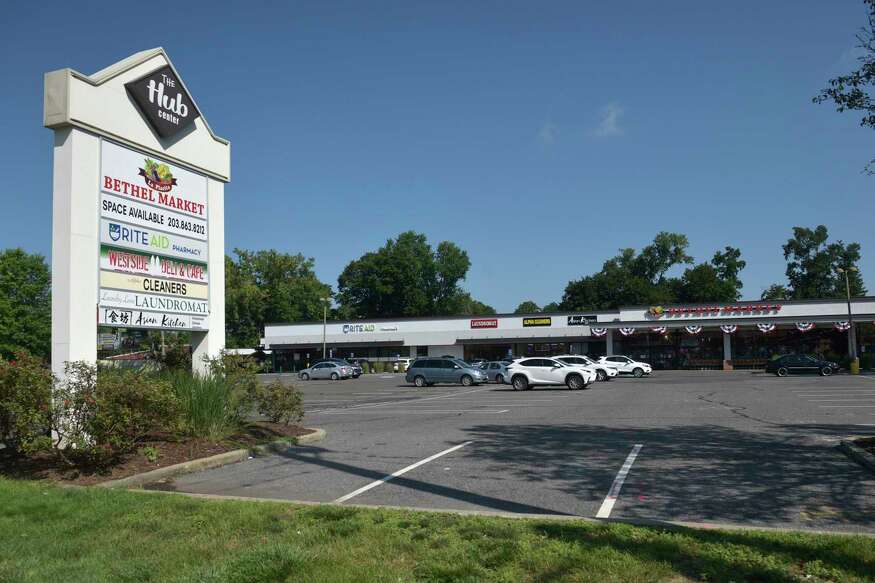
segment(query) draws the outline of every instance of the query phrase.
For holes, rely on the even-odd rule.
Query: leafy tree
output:
[[[515,310],[513,314],[528,314],[537,313],[541,312],[541,308],[533,301],[527,300],[520,303]]]
[[[460,288],[459,284],[466,276],[470,263],[467,253],[451,242],[441,242],[434,251],[423,234],[408,231],[400,234],[397,238],[388,240],[384,246],[375,251],[369,252],[348,264],[338,278],[338,298],[341,308],[352,317],[407,317],[461,314],[476,307],[469,295]]]
[[[541,311],[545,313],[556,312],[561,310],[559,303],[555,302],[551,302],[542,307]]]
[[[331,288],[317,278],[313,270],[315,261],[300,254],[288,254],[273,250],[251,251],[235,249],[236,260],[226,255],[226,327],[227,343],[229,347],[251,347],[257,345],[263,331],[264,324],[270,322],[291,322],[321,319],[323,314],[324,298],[331,298]]]
[[[858,267],[861,248],[858,243],[845,243],[840,240],[828,244],[829,237],[827,228],[822,224],[813,229],[794,227],[792,236],[783,247],[784,257],[787,261],[786,275],[788,279],[788,287],[776,284],[767,289],[763,296],[768,292],[770,296],[783,294],[793,299],[841,298],[846,296],[844,275],[838,272],[838,268]],[[851,296],[865,295],[866,291],[861,272],[857,270],[848,272]]]
[[[675,233],[659,232],[651,244],[643,248],[639,254],[632,248],[621,249],[618,255],[606,261],[601,271],[568,283],[560,306],[565,310],[602,309],[612,309],[622,305],[669,303],[676,295],[676,285],[666,279],[666,273],[673,266],[692,262],[692,258],[686,253],[688,241],[685,235]]]
[[[0,251],[0,355],[10,359],[16,351],[23,349],[33,354],[47,359],[50,354],[51,332],[51,280],[50,271],[43,256],[38,254],[30,254],[19,248]]]
[[[453,315],[470,315],[474,316],[479,315],[495,315],[496,311],[493,307],[489,305],[472,298],[466,291],[461,297],[459,309],[454,310]]]
[[[787,286],[780,284],[772,284],[762,292],[761,297],[762,300],[784,300],[791,299],[792,293]]]
[[[715,253],[710,263],[702,263],[687,269],[676,284],[676,301],[692,303],[703,303],[715,301],[730,302],[738,300],[741,294],[742,283],[739,278],[739,272],[745,267],[746,262],[740,259],[741,253],[739,249],[727,246],[724,250]]]
[[[868,87],[875,85],[875,0],[863,0],[868,12],[866,25],[857,33],[858,47],[863,52],[858,58],[860,65],[858,69],[847,74],[836,77],[829,81],[829,86],[812,99],[816,103],[833,102],[838,112],[843,112],[847,110],[863,112],[859,125],[864,127],[875,128],[875,103],[871,99]],[[872,175],[874,159],[867,164],[865,171]]]

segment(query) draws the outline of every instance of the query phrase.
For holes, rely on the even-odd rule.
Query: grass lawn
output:
[[[65,581],[222,581],[245,582],[284,581],[477,581],[842,581],[875,580],[875,539],[859,537],[679,530],[581,522],[466,517],[444,514],[231,501],[200,500],[178,495],[151,495],[101,489],[65,489],[38,483],[0,479],[0,581]]]

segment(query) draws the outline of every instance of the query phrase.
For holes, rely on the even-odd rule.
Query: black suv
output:
[[[766,372],[773,373],[779,376],[786,376],[790,374],[812,374],[816,373],[822,376],[829,376],[838,370],[839,366],[835,363],[805,355],[785,355],[770,361],[766,366]]]

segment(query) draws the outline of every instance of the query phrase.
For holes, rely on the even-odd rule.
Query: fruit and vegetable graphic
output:
[[[166,164],[158,162],[149,158],[145,158],[145,167],[140,169],[140,174],[146,178],[148,184],[155,189],[162,191],[169,191],[176,182],[169,168]]]

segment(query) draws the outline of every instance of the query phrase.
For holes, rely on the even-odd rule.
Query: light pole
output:
[[[858,271],[858,267],[850,266],[847,268],[837,268],[838,272],[844,275],[846,286],[847,304],[849,329],[848,332],[848,350],[851,361],[851,370],[852,374],[859,374],[859,362],[856,343],[856,335],[851,306],[851,300],[848,271]]]
[[[325,297],[319,299],[323,302],[323,359],[327,357],[326,342],[327,316],[327,308],[331,298]]]

